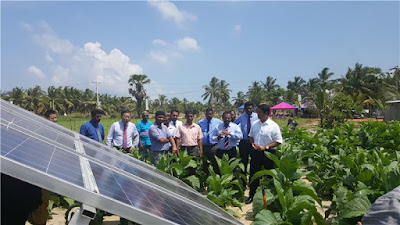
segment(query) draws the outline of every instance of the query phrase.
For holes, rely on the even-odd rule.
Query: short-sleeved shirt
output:
[[[176,133],[175,134],[175,138],[180,138],[182,147],[183,146],[197,146],[198,144],[198,140],[202,139],[203,137],[203,135],[200,126],[194,123],[193,122],[190,126],[186,123],[182,124],[184,125],[179,126]]]
[[[240,123],[240,127],[243,134],[243,138],[244,140],[248,140],[248,121],[249,115],[246,113],[242,114],[233,122],[239,125]],[[253,123],[258,120],[258,114],[253,112],[250,116],[250,120],[251,124],[255,124]]]
[[[254,123],[253,124],[250,131],[249,136],[253,138],[255,143],[258,145],[263,146],[269,145],[271,143],[275,142],[282,143],[283,141],[280,129],[277,123],[272,120],[269,118],[263,123],[259,120],[258,120]]]
[[[92,122],[93,121],[88,121],[81,126],[80,130],[80,134],[81,134],[94,140],[98,142],[100,142],[96,128],[98,130],[101,137],[101,143],[104,139],[105,134],[104,132],[104,128],[102,124],[98,123],[97,124]]]
[[[224,123],[220,120],[212,117],[210,121],[205,118],[205,119],[200,120],[198,123],[201,129],[203,134],[202,143],[204,145],[213,145],[217,143],[211,139],[211,136],[213,131],[219,124]]]
[[[219,124],[214,130],[212,134],[212,140],[216,142],[218,142],[218,149],[227,150],[232,148],[233,147],[237,146],[238,140],[242,139],[243,135],[241,130],[239,126],[237,124],[230,122],[227,127],[226,127],[224,123]],[[224,130],[227,129],[230,134],[228,136],[228,148],[225,148],[225,140],[226,139],[222,138],[218,141],[218,136],[222,130]]]
[[[173,121],[170,121],[168,129],[169,128],[173,133],[173,137],[175,137],[175,133],[177,130],[177,128],[183,124],[182,121],[176,120],[175,125]],[[174,127],[175,129],[175,130],[173,129]]]
[[[150,146],[151,144],[149,134],[149,129],[152,124],[152,122],[148,120],[147,123],[142,120],[140,121],[139,121],[136,127],[139,133],[140,138],[143,145],[146,146]]]
[[[171,137],[166,126],[162,124],[161,128],[156,124],[154,124],[150,126],[149,131],[149,135],[151,143],[151,150],[154,151],[164,151],[169,150],[170,144],[169,146],[169,142],[167,143],[162,143],[158,142],[163,138],[165,139],[169,139],[169,137]]]

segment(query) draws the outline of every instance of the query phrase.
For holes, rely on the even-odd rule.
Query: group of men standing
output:
[[[139,149],[139,156],[145,161],[149,155],[153,164],[157,165],[162,156],[170,153],[179,155],[181,151],[186,151],[189,156],[204,157],[210,161],[215,172],[220,173],[215,157],[222,158],[224,154],[231,158],[240,158],[245,168],[244,174],[247,175],[247,168],[250,155],[250,177],[263,168],[271,170],[274,166],[274,162],[265,156],[264,150],[275,154],[275,148],[283,142],[279,126],[269,118],[270,109],[268,105],[259,105],[255,112],[254,103],[246,102],[244,106],[246,111],[237,118],[234,112],[228,110],[222,114],[222,121],[214,117],[213,108],[208,108],[205,113],[205,117],[196,124],[193,122],[194,114],[191,110],[185,112],[186,123],[178,120],[179,110],[172,110],[169,116],[163,111],[156,111],[155,116],[155,123],[149,122],[149,113],[145,111],[142,115],[142,120],[136,125],[130,122],[132,112],[128,111],[121,112],[121,121],[113,123],[105,140],[105,144],[127,153],[132,152],[138,145]],[[80,130],[81,134],[101,143],[104,139],[104,127],[99,123],[104,112],[99,109],[94,109],[91,114],[91,120],[83,124]],[[250,183],[250,194],[245,204],[251,203],[258,186],[259,180]],[[237,153],[237,145],[239,149],[239,157]],[[207,162],[204,168],[208,168]]]

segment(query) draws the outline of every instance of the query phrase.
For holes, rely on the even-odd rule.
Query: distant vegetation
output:
[[[265,81],[252,81],[246,93],[239,91],[235,96],[231,96],[231,91],[227,81],[213,77],[208,84],[203,85],[204,92],[201,96],[205,102],[190,102],[185,98],[181,99],[174,97],[168,99],[166,95],[160,94],[155,100],[147,96],[143,85],[152,81],[145,75],[131,75],[128,82],[131,87],[127,91],[133,97],[119,97],[106,94],[100,94],[99,99],[101,103],[101,108],[109,115],[118,116],[119,112],[126,108],[136,113],[136,117],[144,108],[143,100],[149,100],[149,111],[163,110],[168,111],[175,107],[183,112],[187,109],[192,109],[196,113],[202,113],[208,107],[213,107],[218,111],[236,109],[247,101],[252,101],[257,105],[263,103],[273,106],[283,101],[295,106],[299,104],[298,95],[302,96],[302,103],[308,102],[315,106],[314,111],[321,119],[320,126],[327,127],[343,123],[345,119],[351,118],[353,113],[365,109],[385,109],[385,101],[400,99],[400,70],[397,66],[391,73],[383,73],[380,68],[366,67],[357,63],[353,68],[349,68],[345,76],[335,80],[331,79],[334,73],[325,68],[315,77],[307,81],[296,75],[293,80],[289,81],[285,89],[276,84],[276,78],[267,75]],[[63,115],[72,113],[87,114],[96,106],[96,95],[91,89],[81,90],[68,86],[48,87],[47,92],[37,85],[35,87],[27,89],[16,87],[10,91],[1,93],[2,98],[37,114],[42,114],[48,109],[53,108]]]

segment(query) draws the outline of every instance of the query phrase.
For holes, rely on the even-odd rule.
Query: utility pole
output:
[[[98,108],[99,106],[99,98],[98,89],[98,85],[101,83],[97,81],[94,82],[91,83],[94,83],[96,85],[96,89],[97,103],[96,104]]]

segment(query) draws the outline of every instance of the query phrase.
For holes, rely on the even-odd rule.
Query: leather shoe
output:
[[[252,203],[253,199],[254,198],[250,197],[245,201],[245,204],[249,204]]]

